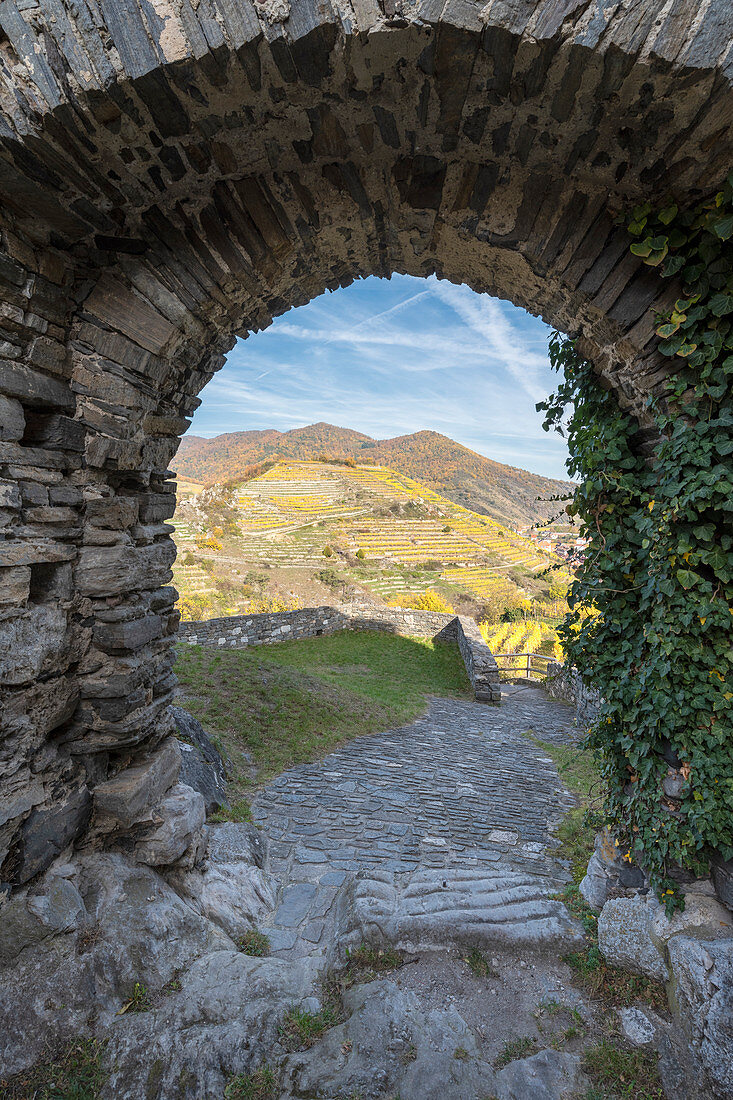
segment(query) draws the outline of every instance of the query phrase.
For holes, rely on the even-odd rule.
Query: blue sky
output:
[[[565,478],[565,441],[556,433],[545,433],[534,404],[556,388],[558,380],[547,360],[548,325],[510,304],[444,281],[396,275],[389,280],[370,278],[321,297],[276,319],[267,330],[238,341],[223,368],[202,392],[202,405],[194,417],[191,433],[208,437],[226,432],[270,428],[282,430],[322,421],[361,431],[377,439],[427,429],[438,431],[491,458],[549,476]]]

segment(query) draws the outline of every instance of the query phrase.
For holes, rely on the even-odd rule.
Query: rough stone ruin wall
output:
[[[666,368],[653,349],[653,309],[664,307],[656,276],[631,255],[614,214],[628,203],[673,193],[682,204],[714,191],[733,161],[729,4],[609,4],[529,0],[525,3],[346,0],[256,5],[244,0],[186,3],[92,0],[69,4],[4,0],[0,12],[0,610],[1,709],[0,879],[8,889],[31,879],[69,842],[116,837],[139,824],[113,820],[108,785],[170,743],[171,652],[177,626],[172,587],[174,485],[168,467],[205,387],[237,335],[261,330],[278,314],[364,275],[436,275],[510,299],[574,335],[620,402],[643,412],[646,398],[663,384]]]

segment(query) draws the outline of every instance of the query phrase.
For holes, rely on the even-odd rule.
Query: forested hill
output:
[[[388,466],[424,483],[454,502],[513,526],[519,526],[545,519],[559,511],[558,502],[538,502],[537,498],[572,491],[571,483],[542,477],[521,469],[501,464],[476,453],[440,433],[424,431],[384,440],[375,440],[364,434],[323,423],[283,432],[273,430],[236,432],[205,439],[195,436],[185,436],[172,466],[181,476],[206,484],[247,478],[256,464],[275,458],[312,459],[353,457],[357,463]]]

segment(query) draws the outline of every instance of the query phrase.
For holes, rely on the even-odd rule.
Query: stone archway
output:
[[[731,17],[726,4],[613,3],[603,10],[583,2],[406,3],[214,0],[198,3],[39,0],[34,8],[6,0],[0,15],[0,95],[2,99],[0,457],[3,738],[0,756],[6,780],[0,817],[0,877],[11,886],[28,881],[89,826],[124,836],[137,822],[114,815],[108,779],[150,758],[141,812],[172,782],[165,760],[175,612],[170,567],[175,551],[165,524],[176,504],[168,466],[204,387],[238,334],[263,328],[277,314],[365,274],[433,274],[508,298],[574,335],[621,402],[643,415],[644,401],[666,376],[651,344],[658,280],[631,255],[613,217],[624,205],[672,192],[683,205],[713,191],[731,163]]]

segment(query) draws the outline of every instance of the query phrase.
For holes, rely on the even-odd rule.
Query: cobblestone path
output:
[[[553,761],[527,735],[556,743],[571,743],[575,736],[571,709],[548,698],[541,688],[506,685],[501,708],[455,699],[433,699],[426,715],[406,727],[356,739],[320,761],[289,770],[264,787],[253,802],[254,821],[269,837],[271,868],[282,884],[281,900],[268,930],[274,953],[287,957],[327,953],[335,935],[351,923],[360,935],[373,934],[404,945],[444,941],[447,925],[465,937],[512,943],[567,937],[568,929],[564,908],[550,897],[568,877],[554,856],[551,830],[575,802],[560,782]]]

